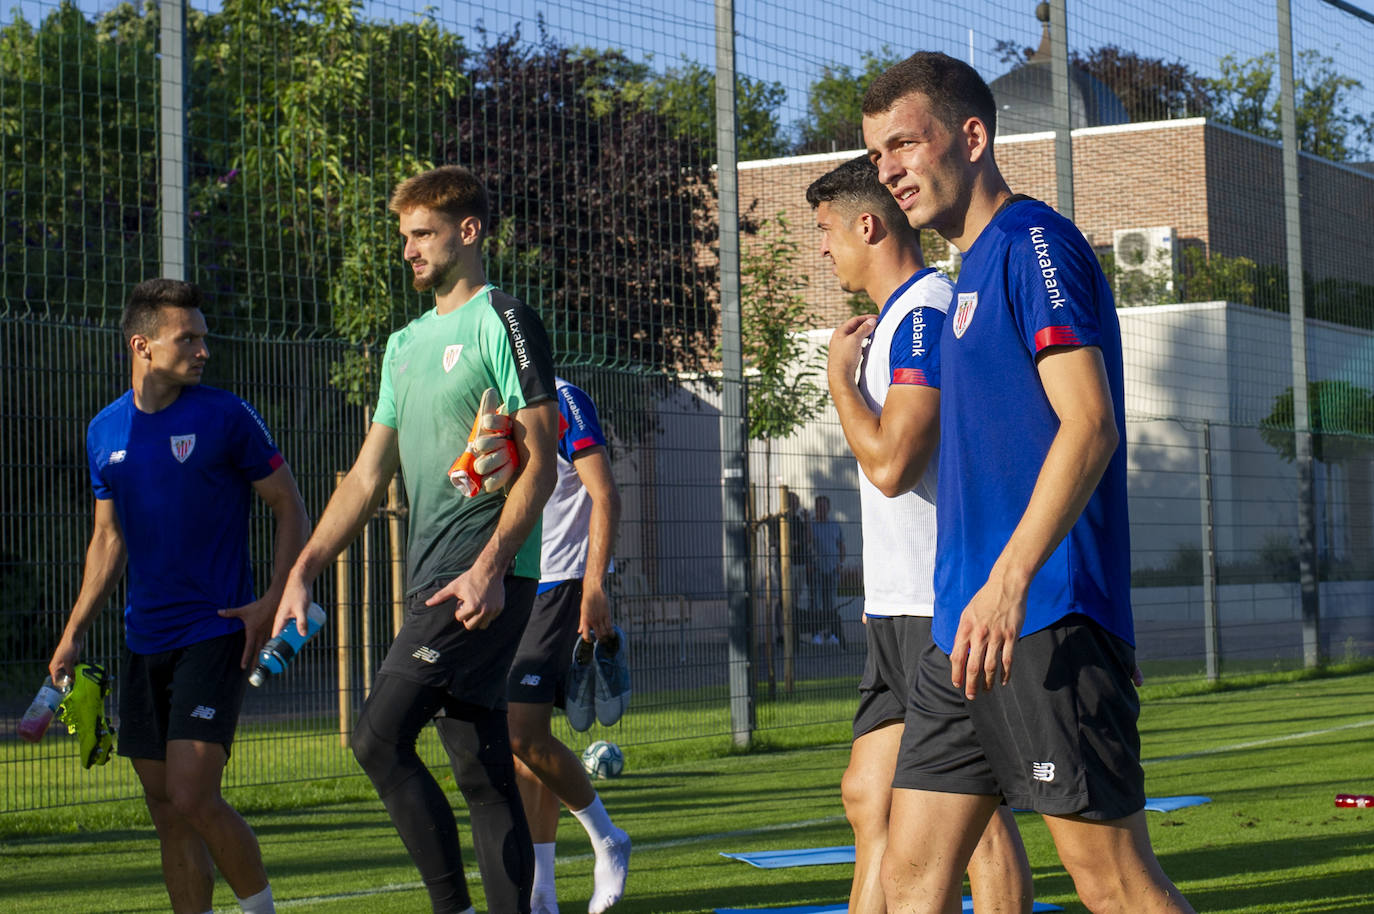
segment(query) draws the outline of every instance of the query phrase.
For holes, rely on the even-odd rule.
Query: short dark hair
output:
[[[868,116],[889,112],[902,98],[918,92],[929,99],[934,115],[949,131],[957,133],[968,118],[976,117],[983,121],[991,140],[995,135],[997,107],[992,94],[986,83],[970,65],[943,53],[921,51],[888,68],[871,83],[863,98],[861,114]]]
[[[399,214],[418,207],[423,207],[440,212],[457,221],[474,215],[481,223],[485,234],[490,227],[490,204],[486,188],[473,172],[461,165],[448,165],[438,167],[406,179],[394,189],[389,202],[389,210]]]
[[[866,154],[847,161],[818,178],[807,188],[806,199],[814,210],[823,202],[838,208],[845,217],[851,219],[864,211],[878,215],[889,230],[902,234],[915,233],[891,193],[879,180],[877,167]]]
[[[162,308],[202,309],[202,294],[196,285],[180,280],[159,278],[144,281],[135,286],[125,307],[121,319],[121,331],[126,344],[134,335],[155,336],[159,328],[159,314]]]

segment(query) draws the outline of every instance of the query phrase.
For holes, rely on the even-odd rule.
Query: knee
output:
[[[890,791],[887,785],[879,783],[865,772],[855,771],[852,767],[847,769],[842,779],[841,788],[842,799],[846,815],[857,837],[866,833],[877,832],[886,833],[890,808]]]
[[[207,790],[198,785],[190,784],[168,783],[168,796],[163,813],[174,819],[194,824],[206,821],[213,813],[222,800],[218,790]]]

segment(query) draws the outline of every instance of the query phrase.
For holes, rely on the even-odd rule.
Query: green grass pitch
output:
[[[1154,844],[1165,868],[1199,911],[1236,914],[1374,911],[1374,810],[1336,809],[1332,800],[1338,792],[1374,793],[1374,672],[1188,694],[1186,689],[1146,685],[1141,725],[1149,795],[1206,794],[1213,803],[1165,814],[1147,813]],[[765,871],[720,857],[719,852],[811,847],[852,843],[837,792],[848,749],[841,744],[674,762],[669,746],[639,753],[630,747],[624,777],[598,785],[617,822],[632,833],[636,845],[627,897],[615,910],[621,914],[706,912],[717,908],[840,902],[848,893],[849,867],[831,866]],[[228,792],[258,831],[281,911],[384,914],[428,910],[417,875],[364,779],[360,777]],[[0,815],[0,910],[8,914],[71,912],[147,912],[167,910],[151,828],[134,803],[97,804]],[[1071,882],[1059,865],[1043,824],[1035,816],[1018,816],[1032,861],[1037,898],[1081,913]],[[558,877],[562,908],[570,914],[582,910],[591,888],[589,845],[579,827],[565,815],[560,833]],[[216,893],[217,911],[238,911],[221,880]],[[479,883],[472,881],[477,910],[484,910]]]

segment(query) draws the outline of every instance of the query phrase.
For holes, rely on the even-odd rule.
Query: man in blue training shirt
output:
[[[854,720],[850,761],[841,783],[844,806],[855,835],[856,859],[850,898],[850,914],[884,914],[889,910],[880,875],[888,843],[894,776],[899,763],[906,720],[916,700],[912,687],[920,658],[930,641],[936,532],[935,492],[941,379],[939,337],[954,291],[947,276],[924,266],[918,231],[910,226],[866,157],[849,160],[812,183],[806,192],[821,233],[821,250],[844,291],[865,293],[882,304],[880,313],[855,316],[835,329],[828,349],[827,372],[830,393],[845,436],[858,462],[862,528],[866,658]],[[1031,871],[1010,809],[1003,807],[991,819],[968,862],[970,886],[978,910],[1014,914],[1031,909]]]
[[[621,510],[620,496],[613,477],[606,441],[593,402],[584,391],[561,378],[554,379],[559,413],[557,484],[542,513],[540,581],[534,605],[511,666],[507,686],[512,749],[519,762],[517,772],[521,796],[530,825],[535,856],[531,914],[558,914],[554,867],[555,844],[561,800],[586,831],[594,849],[594,884],[588,912],[601,914],[619,901],[624,891],[631,848],[630,836],[614,825],[576,755],[551,733],[552,708],[578,704],[579,696],[569,695],[570,661],[579,640],[604,642],[614,633],[605,586]],[[578,723],[570,713],[569,720],[577,730],[590,727],[590,716]]]
[[[1091,249],[1073,224],[1040,202],[1012,194],[992,157],[997,104],[974,69],[943,54],[920,52],[886,70],[866,90],[862,125],[870,158],[911,226],[932,228],[964,254],[953,307],[941,335],[942,381],[933,644],[921,658],[897,772],[884,880],[890,911],[958,911],[959,880],[977,835],[1001,802],[1041,812],[1082,900],[1091,911],[1191,912],[1152,852],[1145,821],[1130,601],[1121,344],[1112,296]]]
[[[247,666],[266,640],[286,576],[308,533],[308,518],[294,479],[257,412],[237,395],[199,385],[208,354],[199,290],[187,282],[158,278],[135,286],[120,325],[131,356],[132,387],[91,421],[86,443],[95,498],[95,521],[81,589],[49,668],[54,678],[74,672],[88,630],[128,564],[129,582],[119,689],[119,754],[131,758],[161,843],[164,879],[175,914],[210,912],[215,868],[223,874],[247,914],[269,914],[275,907],[255,835],[219,791],[245,689]],[[272,578],[268,592],[255,601],[247,545],[249,513],[253,491],[271,508],[277,522]]]

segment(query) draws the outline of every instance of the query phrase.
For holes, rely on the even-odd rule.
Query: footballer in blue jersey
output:
[[[941,337],[942,380],[934,641],[920,657],[893,797],[883,876],[889,910],[957,910],[960,876],[977,835],[1002,803],[1041,812],[1076,888],[1089,910],[1186,914],[1193,909],[1159,866],[1145,824],[1129,582],[1121,346],[1110,290],[1091,250],[1073,225],[1042,204],[1013,195],[994,160],[997,101],[973,67],[941,53],[919,52],[880,73],[867,89],[862,103],[864,143],[882,181],[912,227],[933,229],[963,254],[956,295]]]
[[[89,628],[128,565],[129,577],[125,644],[119,671],[119,754],[131,758],[162,846],[163,876],[174,910],[203,911],[211,908],[215,868],[224,876],[247,914],[267,914],[275,908],[254,832],[219,793],[246,685],[247,666],[266,639],[287,573],[305,540],[309,522],[293,477],[256,410],[235,395],[199,385],[209,353],[198,289],[189,283],[161,278],[136,285],[122,318],[122,334],[131,356],[132,388],[92,419],[87,436],[88,465],[95,496],[95,521],[80,594],[48,667],[54,678],[74,672]],[[253,492],[269,506],[276,520],[273,574],[267,593],[255,600],[246,538]]]
[[[806,191],[821,234],[820,251],[846,291],[863,292],[883,303],[880,314],[852,317],[833,332],[827,356],[827,381],[844,434],[858,461],[863,545],[865,662],[854,720],[850,761],[842,781],[843,802],[855,836],[855,866],[848,908],[852,914],[885,914],[889,910],[880,875],[890,830],[889,811],[907,750],[907,723],[919,698],[912,686],[920,660],[931,641],[932,583],[936,532],[934,463],[941,401],[940,336],[954,291],[949,278],[924,266],[919,237],[878,179],[878,170],[865,156],[849,160],[816,180]],[[1010,808],[1003,808],[990,818],[966,865],[977,910],[1019,911],[1031,900],[1031,871]]]

